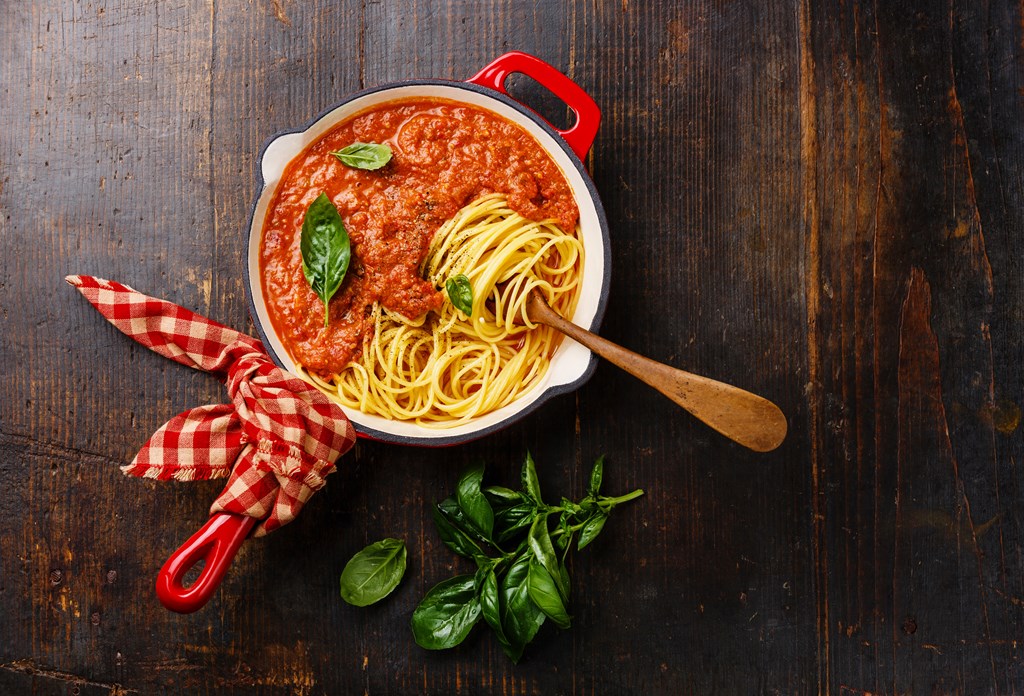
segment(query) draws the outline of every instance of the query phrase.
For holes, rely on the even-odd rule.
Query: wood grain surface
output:
[[[1015,694],[1024,692],[1024,492],[1020,420],[1024,391],[1024,22],[1020,3],[971,1],[733,0],[574,2],[249,0],[43,0],[4,4],[0,12],[0,694],[888,694]],[[295,524],[245,546],[215,600],[193,616],[170,614],[156,602],[152,582],[163,560],[205,520],[217,483],[173,484],[126,479],[118,470],[161,423],[188,407],[226,400],[218,381],[163,359],[123,337],[61,281],[68,272],[108,276],[249,331],[242,254],[260,144],[363,87],[416,77],[465,78],[511,48],[536,54],[570,75],[596,99],[605,116],[588,164],[607,212],[613,237],[612,289],[602,335],[654,359],[746,388],[778,402],[789,419],[790,435],[777,451],[762,456],[731,444],[637,381],[603,364],[588,384],[501,433],[456,449],[426,450],[360,442]],[[483,629],[454,651],[431,653],[416,647],[407,624],[414,605],[434,583],[466,568],[435,535],[429,506],[452,491],[461,466],[484,459],[493,482],[513,484],[527,449],[535,455],[544,489],[578,495],[592,459],[605,453],[608,491],[647,490],[647,496],[617,512],[598,541],[573,558],[573,629],[545,628],[516,667]],[[352,553],[387,535],[407,540],[411,570],[389,601],[361,610],[339,600],[338,575]],[[509,91],[557,123],[566,123],[565,107],[533,81],[514,76]]]

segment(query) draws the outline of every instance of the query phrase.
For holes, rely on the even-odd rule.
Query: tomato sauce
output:
[[[438,99],[418,99],[391,102],[361,113],[335,127],[288,164],[265,219],[260,250],[262,281],[271,321],[294,359],[308,369],[325,377],[338,373],[360,353],[364,334],[374,328],[369,316],[374,302],[411,319],[441,307],[443,294],[419,276],[418,268],[437,229],[465,205],[481,195],[494,192],[506,193],[510,207],[525,217],[536,220],[555,218],[566,231],[575,228],[579,211],[561,170],[528,133],[508,120],[476,107]],[[323,305],[303,275],[300,248],[301,226],[307,207],[323,190],[338,208],[352,242],[352,260],[343,284],[330,302],[328,326],[324,326]],[[356,142],[388,143],[394,153],[390,162],[378,171],[352,169],[330,154]]]

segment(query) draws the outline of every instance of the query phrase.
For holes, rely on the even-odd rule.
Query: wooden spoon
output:
[[[572,338],[592,351],[653,387],[721,434],[754,451],[763,452],[771,451],[781,444],[787,434],[787,421],[781,410],[772,402],[739,388],[664,365],[621,347],[568,321],[551,309],[539,291],[535,289],[529,293],[526,305],[526,313],[532,323],[547,325]]]

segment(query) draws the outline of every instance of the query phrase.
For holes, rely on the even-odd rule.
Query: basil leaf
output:
[[[554,546],[559,550],[563,551],[563,559],[565,555],[564,553],[571,544],[572,537],[574,532],[571,530],[569,520],[571,513],[570,511],[563,511],[559,519],[558,524],[560,534],[554,538]]]
[[[531,518],[537,507],[524,499],[522,494],[507,488],[499,486],[490,486],[483,489],[484,494],[491,505],[494,513],[494,524],[492,536],[499,543],[508,539],[521,529],[528,527],[531,522]]]
[[[581,513],[583,509],[581,506],[571,501],[564,497],[562,497],[559,505],[563,510],[565,515],[577,515]]]
[[[455,307],[467,316],[472,316],[473,304],[473,291],[470,281],[466,275],[459,273],[446,281],[446,289],[450,300]]]
[[[483,463],[470,467],[462,474],[457,485],[457,498],[460,509],[469,522],[487,538],[490,538],[493,531],[494,514],[489,502],[481,490],[484,468]]]
[[[521,494],[508,488],[500,486],[489,486],[482,489],[485,495],[493,508],[499,509],[517,504],[522,500]]]
[[[445,545],[455,553],[464,557],[473,559],[487,557],[477,542],[446,516],[442,504],[438,504],[433,511],[434,520],[440,536]]]
[[[392,158],[392,150],[387,144],[365,143],[357,142],[338,151],[329,152],[344,164],[353,168],[367,170],[377,170],[387,164]]]
[[[485,535],[467,518],[455,497],[450,496],[437,504],[437,508],[445,517],[448,521],[463,533],[475,541],[483,554],[485,545],[494,544],[491,538]]]
[[[509,646],[505,651],[515,663],[520,659],[525,645],[532,640],[545,619],[545,614],[534,604],[529,595],[528,580],[530,564],[530,555],[524,552],[512,565],[502,581],[500,597],[502,601],[501,612],[502,623]]]
[[[382,599],[396,588],[405,573],[407,551],[403,541],[389,538],[371,544],[353,556],[346,565],[340,577],[340,586],[341,596],[347,603],[357,606],[366,606]]]
[[[559,577],[561,581],[561,587],[566,588],[563,597],[566,602],[568,602],[569,594],[571,587],[570,579],[567,568],[564,561],[559,566]]]
[[[577,549],[581,550],[595,539],[602,530],[609,516],[604,513],[599,513],[586,520],[580,532]]]
[[[491,566],[487,571],[479,587],[481,611],[484,619],[496,634],[497,638],[503,649],[507,654],[512,647],[505,634],[501,619],[500,598],[496,574]]]
[[[437,504],[437,509],[453,524],[478,542],[483,543],[488,541],[469,521],[464,514],[458,502],[457,498],[453,496],[449,496]]]
[[[546,569],[534,560],[530,562],[528,581],[528,589],[529,595],[534,604],[560,628],[565,629],[570,627],[570,618],[567,612],[560,592],[556,585],[555,581]]]
[[[324,327],[329,325],[329,301],[340,287],[347,271],[351,257],[350,240],[339,213],[337,209],[325,193],[321,192],[308,208],[303,219],[300,242],[303,272],[311,287],[324,304]]]
[[[559,562],[550,538],[546,515],[541,514],[535,518],[529,532],[528,539],[528,545],[536,561],[547,570],[554,580],[563,599],[567,600],[569,595],[567,583],[563,583],[563,577],[559,567]]]
[[[604,457],[603,455],[595,461],[591,472],[588,489],[588,494],[592,497],[597,497],[600,490],[603,478],[603,467]]]
[[[534,462],[530,453],[527,453],[522,472],[522,485],[524,494],[531,500],[538,505],[543,505],[539,483]]]
[[[411,620],[411,627],[416,643],[424,648],[434,650],[454,647],[464,640],[481,615],[481,606],[477,596],[474,575],[460,575],[440,583],[430,590],[414,611]]]
[[[536,513],[536,505],[527,502],[501,509],[495,513],[495,533],[496,539],[499,543],[508,540],[526,528],[530,526]]]

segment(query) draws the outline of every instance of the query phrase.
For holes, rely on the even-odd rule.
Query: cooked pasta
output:
[[[436,232],[421,268],[421,276],[440,289],[460,273],[468,278],[472,289],[472,311],[468,316],[448,299],[439,310],[412,319],[373,305],[373,330],[364,336],[361,354],[330,381],[306,370],[304,374],[342,405],[387,418],[412,421],[427,427],[450,427],[507,405],[540,384],[561,337],[555,330],[530,322],[525,311],[526,296],[536,287],[556,312],[571,318],[579,296],[584,250],[576,230],[563,231],[554,220],[532,221],[511,210],[503,194],[489,194],[468,204]]]

